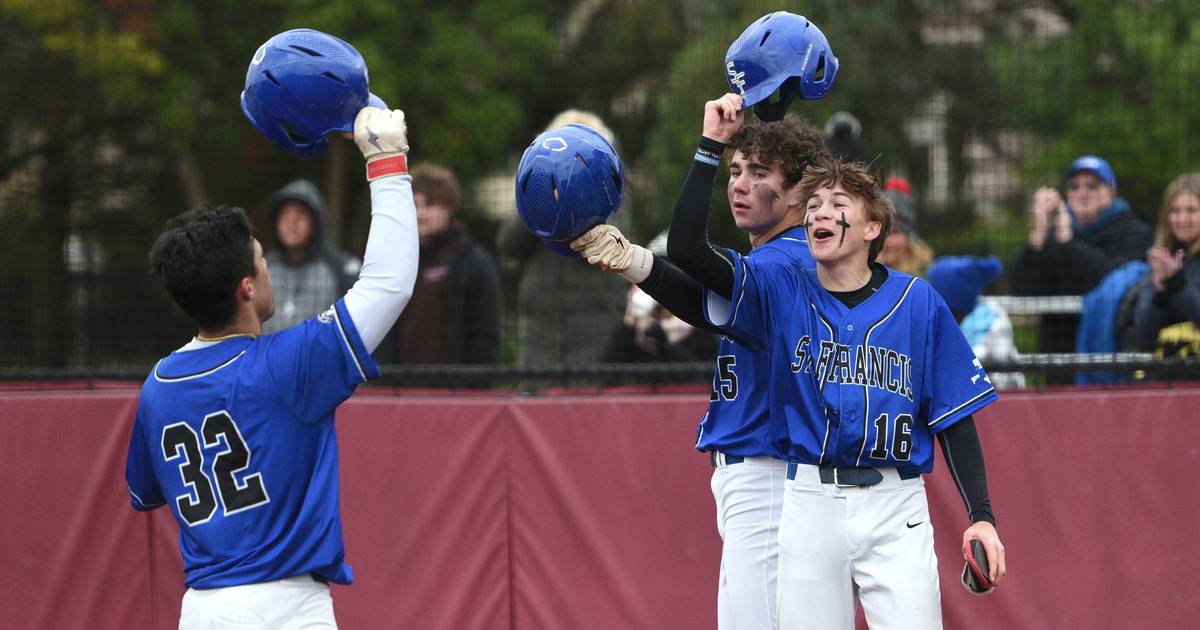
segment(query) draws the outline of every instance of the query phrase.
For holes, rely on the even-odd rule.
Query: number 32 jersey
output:
[[[707,318],[739,337],[778,350],[770,381],[771,412],[784,415],[791,443],[788,459],[796,463],[845,467],[895,467],[908,472],[931,472],[933,465],[933,435],[998,399],[996,392],[944,301],[927,282],[887,268],[888,277],[874,294],[850,309],[821,286],[814,270],[793,265],[759,264],[750,258],[737,257],[734,295],[722,310],[710,295]]]
[[[380,374],[374,360],[363,345],[341,299],[329,311],[278,333],[256,337],[237,337],[217,342],[193,342],[159,361],[143,385],[127,458],[126,477],[133,507],[144,511],[167,505],[180,525],[180,545],[189,587],[212,588],[264,582],[315,572],[336,583],[349,584],[353,578],[350,566],[345,564],[338,494],[338,455],[333,411],[361,383]]]

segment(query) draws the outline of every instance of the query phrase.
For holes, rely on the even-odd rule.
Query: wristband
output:
[[[719,166],[721,158],[725,148],[725,144],[715,140],[702,136],[699,143],[694,160],[713,166]]]
[[[379,178],[408,173],[407,162],[404,154],[394,156],[381,159],[367,163],[367,181],[373,181]]]
[[[643,247],[636,245],[631,245],[631,263],[628,269],[618,273],[621,277],[634,284],[639,284],[647,279],[653,266],[653,256],[649,250]]]

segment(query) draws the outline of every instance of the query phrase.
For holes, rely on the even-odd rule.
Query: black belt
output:
[[[727,454],[723,456],[725,465],[737,464],[744,462],[744,458],[740,456],[730,455]],[[718,453],[715,451],[710,451],[710,460],[713,467],[716,468],[718,464]]]
[[[819,471],[821,482],[827,484],[833,484],[839,487],[868,487],[880,483],[883,479],[882,473],[878,469],[872,468],[842,468],[827,466],[820,466]],[[898,470],[899,477],[903,480],[917,477],[921,473],[902,470]],[[797,464],[789,464],[787,474],[788,480],[794,480],[797,472]]]
[[[330,580],[324,576],[318,574],[314,572],[309,574],[315,582],[328,585]]]

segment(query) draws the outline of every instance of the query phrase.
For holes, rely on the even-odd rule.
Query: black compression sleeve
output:
[[[983,454],[976,427],[972,416],[968,416],[937,434],[949,471],[967,507],[971,523],[986,521],[995,525],[995,519],[988,494]]]
[[[714,247],[708,240],[708,216],[713,187],[720,157],[725,148],[722,143],[702,137],[697,152],[679,196],[668,235],[668,256],[681,270],[707,288],[728,299],[732,296],[734,279],[732,259],[726,251]]]
[[[721,335],[720,330],[710,325],[705,319],[702,308],[703,288],[699,283],[662,258],[655,255],[649,276],[638,286],[673,314],[694,327],[705,329]]]

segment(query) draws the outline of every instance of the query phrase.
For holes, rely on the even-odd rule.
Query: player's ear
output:
[[[864,240],[868,241],[872,241],[879,238],[882,228],[882,222],[878,221],[869,221],[866,226],[864,237]]]
[[[255,293],[254,280],[251,276],[244,276],[238,283],[235,290],[239,301],[253,301]]]
[[[796,182],[786,189],[785,194],[786,201],[789,208],[798,208],[802,214],[805,210],[805,202],[806,200],[801,197],[801,194],[799,182]]]

